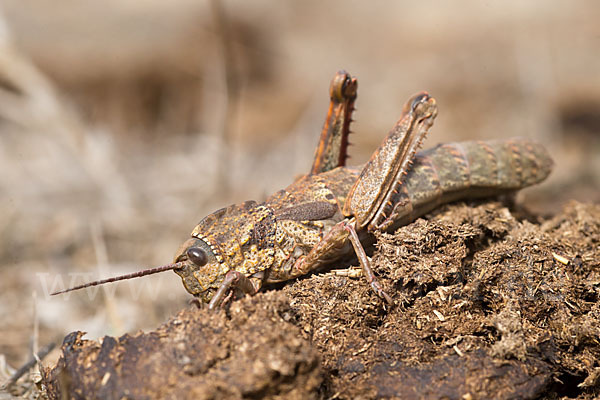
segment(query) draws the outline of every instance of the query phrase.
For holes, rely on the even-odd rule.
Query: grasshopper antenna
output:
[[[131,279],[162,272],[169,270],[173,270],[178,269],[183,267],[184,262],[178,262],[158,267],[151,268],[132,273],[119,276],[91,282],[80,285],[70,288],[54,292],[50,294],[51,296],[69,292],[85,288],[123,280]]]

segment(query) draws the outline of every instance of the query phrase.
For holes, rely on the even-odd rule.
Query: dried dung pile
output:
[[[598,297],[600,288],[600,206],[572,202],[558,215],[550,219],[537,218],[522,211],[511,211],[499,202],[448,205],[392,234],[378,234],[373,259],[379,279],[397,304],[385,306],[362,279],[351,278],[352,270],[337,270],[304,278],[281,288],[235,302],[228,308],[214,313],[189,307],[155,331],[116,338],[106,337],[101,343],[85,340],[78,331],[65,337],[63,355],[54,369],[47,370],[44,377],[50,397],[59,398],[62,391],[78,398],[167,398],[453,398],[564,398],[593,399],[600,394],[600,320]]]

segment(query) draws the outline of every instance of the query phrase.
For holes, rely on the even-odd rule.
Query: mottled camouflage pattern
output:
[[[205,217],[195,228],[192,233],[192,239],[188,240],[181,248],[183,255],[188,247],[202,247],[209,256],[209,262],[202,267],[190,262],[186,263],[184,267],[174,271],[181,276],[186,290],[195,295],[203,294],[206,299],[210,299],[212,294],[210,289],[219,288],[227,272],[231,269],[239,270],[248,276],[264,270],[273,264],[275,253],[275,246],[276,226],[272,209],[265,205],[260,205],[253,201],[248,201],[238,205],[233,205],[219,210]]]
[[[389,303],[394,302],[377,281],[363,247],[363,242],[372,240],[372,230],[390,230],[413,220],[443,203],[464,198],[488,196],[519,189],[542,181],[551,171],[552,161],[542,146],[526,139],[512,139],[504,141],[452,143],[440,145],[428,151],[416,152],[438,113],[435,100],[424,92],[412,97],[405,105],[400,119],[365,166],[358,168],[345,167],[350,122],[358,82],[343,70],[334,76],[330,89],[330,105],[310,174],[299,179],[287,188],[276,193],[260,204],[251,201],[221,209],[204,218],[194,229],[190,238],[180,247],[173,264],[89,283],[54,293],[55,294],[172,269],[180,276],[187,291],[209,303],[210,308],[218,307],[232,295],[231,290],[254,294],[266,283],[280,282],[306,274],[351,254],[356,254],[365,277],[376,294]]]
[[[204,219],[193,231],[192,236],[206,241],[215,257],[214,262],[198,268],[192,264],[176,271],[183,279],[186,289],[193,294],[199,294],[205,289],[217,290],[227,271],[232,268],[249,276],[263,271],[268,274],[261,278],[266,283],[288,280],[353,253],[350,245],[340,245],[309,267],[305,266],[300,270],[293,268],[299,259],[306,256],[315,245],[320,242],[329,229],[344,218],[341,212],[347,193],[358,177],[361,168],[340,167],[322,174],[306,176],[270,197],[262,204],[248,202],[217,211]],[[491,196],[516,190],[543,181],[551,171],[552,161],[543,146],[526,139],[517,138],[504,141],[447,143],[416,154],[413,165],[393,199],[393,212],[382,224],[385,230],[408,223],[446,202],[467,198]],[[328,216],[317,213],[278,218],[278,214],[297,205],[301,207],[320,202],[331,204],[335,213]],[[193,241],[183,246],[176,259],[184,253]]]
[[[380,228],[386,230],[406,224],[445,203],[461,199],[486,197],[514,191],[543,181],[551,172],[553,164],[552,160],[542,145],[525,138],[514,138],[502,141],[476,141],[441,144],[429,150],[418,152],[413,160],[413,165],[392,199],[393,209],[387,218],[380,222]]]

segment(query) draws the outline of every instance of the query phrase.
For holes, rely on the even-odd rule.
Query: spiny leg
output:
[[[387,302],[392,303],[392,299],[383,290],[376,278],[355,229],[365,229],[374,230],[381,229],[381,223],[393,209],[394,205],[392,201],[409,169],[415,154],[437,115],[436,101],[424,92],[411,98],[404,106],[401,118],[391,131],[363,169],[359,177],[349,192],[344,205],[343,213],[351,219],[343,221],[343,228],[349,233],[348,238],[352,244],[367,279],[374,291]]]
[[[316,150],[313,164],[310,174],[317,174],[326,172],[340,166],[345,166],[347,156],[348,138],[350,130],[351,115],[354,109],[354,103],[357,91],[357,80],[344,71],[338,71],[331,82],[330,89],[330,103],[327,116],[322,131],[319,143]]]
[[[380,223],[391,210],[393,204],[392,200],[408,171],[410,167],[415,154],[432,124],[437,112],[436,101],[424,92],[411,98],[405,105],[400,119],[362,170],[359,177],[349,192],[342,212],[348,217],[355,217],[357,230],[367,227],[371,230],[378,229]]]

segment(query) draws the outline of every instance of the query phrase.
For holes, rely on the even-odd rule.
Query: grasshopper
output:
[[[377,280],[363,246],[373,241],[372,231],[390,231],[408,223],[445,203],[466,198],[477,198],[509,193],[544,180],[550,173],[553,163],[547,152],[541,145],[527,139],[515,138],[501,141],[448,143],[417,153],[437,114],[436,100],[425,92],[412,96],[404,106],[399,120],[367,163],[360,167],[346,167],[351,117],[357,92],[357,79],[341,70],[334,77],[330,86],[330,104],[310,173],[269,197],[262,203],[250,201],[220,209],[201,220],[192,232],[191,236],[179,249],[172,264],[85,284],[54,293],[61,293],[100,284],[171,270],[180,276],[187,291],[209,305],[210,310],[223,305],[235,294],[255,294],[266,284],[291,280],[327,266],[354,253],[357,257],[367,281],[378,296],[389,303],[394,302]]]

